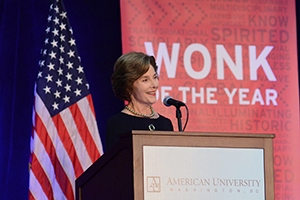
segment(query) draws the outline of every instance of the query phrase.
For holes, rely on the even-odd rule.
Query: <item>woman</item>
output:
[[[114,66],[114,72],[111,79],[113,90],[116,96],[125,102],[126,104],[125,108],[119,113],[108,120],[107,129],[106,142],[107,150],[118,141],[120,134],[128,132],[132,130],[148,130],[152,131],[156,130],[169,131],[173,131],[173,127],[171,120],[157,113],[152,106],[156,101],[156,92],[159,85],[159,81],[157,73],[157,66],[154,57],[140,52],[130,52],[119,57]]]

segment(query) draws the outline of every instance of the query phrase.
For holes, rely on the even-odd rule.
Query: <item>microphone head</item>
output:
[[[168,107],[171,106],[168,102],[169,99],[173,99],[172,98],[171,96],[166,96],[163,101],[163,104]]]

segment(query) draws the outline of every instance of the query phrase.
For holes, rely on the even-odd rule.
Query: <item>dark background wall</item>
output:
[[[27,199],[28,189],[28,161],[30,149],[30,138],[32,126],[31,117],[32,117],[33,91],[34,84],[37,74],[40,48],[41,50],[44,40],[44,32],[50,4],[51,0],[2,0],[0,3],[0,181],[0,199]],[[113,65],[115,61],[121,54],[121,37],[119,0],[64,0],[65,7],[68,13],[69,20],[74,32],[77,46],[87,78],[93,98],[99,130],[103,144],[105,144],[105,125],[108,118],[122,109],[123,103],[114,96],[111,89],[110,80]],[[300,6],[298,1],[295,9],[299,10]],[[297,20],[300,15],[297,12]],[[299,32],[300,27],[296,26]]]

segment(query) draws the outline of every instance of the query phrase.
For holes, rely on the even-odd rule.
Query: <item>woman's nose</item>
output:
[[[158,88],[159,84],[159,81],[157,79],[153,79],[152,82],[152,87],[154,88]]]

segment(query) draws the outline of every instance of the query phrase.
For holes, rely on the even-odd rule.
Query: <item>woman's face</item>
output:
[[[158,76],[153,67],[150,64],[149,70],[143,75],[133,83],[133,90],[131,96],[131,102],[140,104],[151,105],[155,103],[156,101],[156,90],[158,89],[159,83]]]

